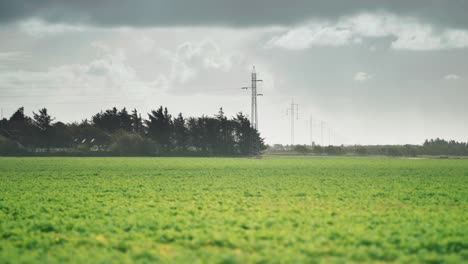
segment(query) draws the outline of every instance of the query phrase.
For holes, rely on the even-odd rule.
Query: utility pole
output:
[[[263,82],[263,80],[258,80],[255,68],[255,66],[253,66],[251,77],[252,78],[250,87],[242,87],[242,89],[251,89],[251,117],[250,115],[251,123],[251,127],[256,129],[257,131],[258,129],[258,122],[257,101],[257,96],[263,96],[263,94],[258,94],[257,91],[257,82]]]
[[[291,146],[295,145],[294,144],[294,119],[295,115],[297,120],[298,118],[298,104],[295,104],[293,100],[292,100],[290,108],[287,109],[287,114],[290,113],[291,115]]]

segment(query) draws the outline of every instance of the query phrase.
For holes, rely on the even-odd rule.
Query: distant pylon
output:
[[[298,104],[296,104],[295,105],[294,100],[292,100],[290,108],[287,109],[287,114],[289,114],[290,112],[291,118],[291,145],[294,145],[294,118],[298,119]]]
[[[257,91],[257,82],[263,82],[263,80],[258,80],[257,78],[257,74],[255,68],[255,66],[253,66],[251,77],[252,78],[250,87],[242,87],[242,89],[251,89],[251,117],[250,115],[251,123],[251,127],[256,129],[257,131],[258,129],[258,120],[257,101],[257,96],[263,96],[263,94],[258,94]]]

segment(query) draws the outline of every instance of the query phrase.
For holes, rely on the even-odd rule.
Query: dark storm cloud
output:
[[[422,18],[433,23],[448,25],[456,27],[468,27],[468,0],[316,0],[174,0],[92,0],[67,1],[63,0],[0,0],[0,23],[13,22],[33,17],[43,19],[50,22],[81,23],[103,26],[132,26],[136,27],[147,26],[209,25],[234,26],[238,27],[248,26],[287,25],[318,17],[325,18],[332,18],[364,11],[385,11]]]

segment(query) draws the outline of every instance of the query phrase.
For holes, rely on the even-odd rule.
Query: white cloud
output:
[[[272,38],[267,44],[267,47],[277,46],[288,49],[297,50],[302,50],[314,45],[317,46],[338,46],[347,44],[351,42],[353,37],[353,32],[348,28],[342,28],[329,25],[325,23],[317,23],[292,29],[283,35]]]
[[[160,52],[171,61],[171,69],[167,77],[170,86],[175,86],[184,85],[197,80],[203,79],[209,83],[213,84],[215,79],[221,74],[229,74],[233,69],[235,67],[243,66],[245,62],[242,56],[238,54],[234,54],[226,51],[221,50],[220,46],[216,42],[209,40],[204,40],[199,42],[186,42],[178,46],[175,52],[164,50]]]
[[[393,39],[390,44],[393,49],[400,50],[438,50],[468,47],[468,31],[457,29],[446,29],[436,30],[432,25],[420,22],[419,20],[409,17],[403,17],[387,13],[373,14],[365,13],[349,17],[345,17],[335,22],[314,22],[291,29],[280,35],[272,38],[267,42],[266,47],[279,47],[287,49],[297,50],[309,48],[313,46],[341,46],[362,43],[364,38],[380,38],[389,37]]]
[[[101,58],[82,64],[70,64],[53,67],[50,67],[44,71],[18,70],[0,71],[0,86],[5,87],[10,95],[19,92],[29,91],[33,93],[43,93],[56,95],[65,94],[92,94],[111,93],[116,92],[126,94],[130,94],[133,87],[145,88],[150,89],[159,84],[156,81],[147,83],[140,80],[137,75],[135,70],[126,63],[126,57],[123,50],[117,49],[107,53]]]
[[[41,20],[37,19],[30,19],[19,23],[19,29],[24,32],[32,36],[37,37],[43,37],[48,35],[52,35],[73,32],[79,32],[86,31],[87,27],[79,25],[74,25],[58,23],[53,24],[45,22]]]
[[[230,89],[240,94],[243,83],[239,82],[235,87],[225,87],[227,83],[232,86],[229,80],[240,80],[245,79],[247,83],[249,78],[246,60],[242,55],[221,49],[219,43],[209,40],[189,41],[179,45],[175,50],[168,50],[159,48],[159,52],[151,53],[159,64],[155,66],[156,71],[146,79],[132,65],[127,58],[128,48],[115,48],[102,41],[93,41],[90,46],[102,52],[100,57],[85,63],[68,64],[50,67],[40,71],[28,70],[6,70],[0,71],[0,87],[6,87],[10,96],[26,90],[39,93],[52,93],[56,95],[65,94],[119,94],[124,96],[133,92],[141,94],[150,94],[160,91],[179,93],[210,93],[209,91],[221,91]],[[150,45],[148,40],[147,51],[158,50],[155,46]]]
[[[354,81],[362,82],[367,81],[371,79],[372,79],[372,75],[369,74],[365,72],[357,72],[354,76]]]
[[[454,81],[460,79],[460,76],[459,76],[455,74],[446,74],[448,75],[444,76],[444,79],[450,81]]]

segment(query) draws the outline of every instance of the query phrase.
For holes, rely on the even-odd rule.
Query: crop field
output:
[[[166,262],[189,263],[343,263],[357,262],[440,263],[463,263],[468,261],[468,160],[414,159],[369,157],[266,157],[261,159],[227,158],[0,158],[0,263],[61,263],[65,262],[88,263]]]

